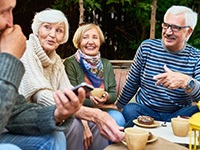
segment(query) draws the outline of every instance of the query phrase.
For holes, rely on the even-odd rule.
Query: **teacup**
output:
[[[182,137],[188,136],[187,135],[189,131],[190,126],[189,121],[189,120],[184,118],[178,117],[176,118],[172,118],[171,121],[172,128],[174,135]]]
[[[126,144],[129,150],[141,150],[145,149],[145,145],[146,146],[149,134],[149,131],[143,129],[132,127],[127,127],[129,128],[125,128],[125,136]]]
[[[102,88],[95,88],[89,93],[93,96],[95,96],[99,98],[102,98],[104,91],[104,89]]]

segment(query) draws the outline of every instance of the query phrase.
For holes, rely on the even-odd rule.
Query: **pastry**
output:
[[[143,116],[145,115],[141,116],[137,116],[139,117],[137,119],[138,123],[146,125],[152,125],[154,122],[154,118],[153,118],[149,116]]]

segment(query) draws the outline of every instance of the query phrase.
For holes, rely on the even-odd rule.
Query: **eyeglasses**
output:
[[[170,27],[173,32],[177,32],[181,30],[183,28],[188,28],[191,26],[179,26],[171,24],[169,24],[164,22],[162,23],[162,27],[165,31],[166,30]]]

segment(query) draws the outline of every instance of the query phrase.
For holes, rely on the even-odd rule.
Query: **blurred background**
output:
[[[74,54],[76,50],[73,45],[72,40],[74,33],[78,27],[79,22],[83,21],[86,22],[91,22],[99,24],[104,34],[106,40],[100,49],[102,57],[112,60],[132,60],[138,47],[143,40],[150,38],[161,38],[161,23],[163,22],[163,18],[164,14],[169,7],[173,5],[183,5],[191,8],[195,11],[200,15],[200,0],[167,0],[163,1],[149,0],[17,0],[17,5],[14,11],[14,22],[21,25],[23,31],[27,38],[31,32],[31,24],[35,13],[48,8],[52,8],[60,10],[65,14],[69,22],[70,28],[70,35],[69,39],[67,43],[59,46],[57,52],[61,57],[63,59]],[[200,49],[200,24],[198,19],[198,23],[193,34],[188,42],[190,44],[195,47]],[[84,12],[83,18],[80,18],[80,1],[84,2],[83,3]]]

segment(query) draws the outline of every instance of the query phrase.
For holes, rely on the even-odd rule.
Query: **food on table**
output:
[[[152,125],[154,122],[154,118],[153,118],[149,116],[147,116],[141,115],[140,117],[139,115],[137,119],[138,123],[148,125]]]

